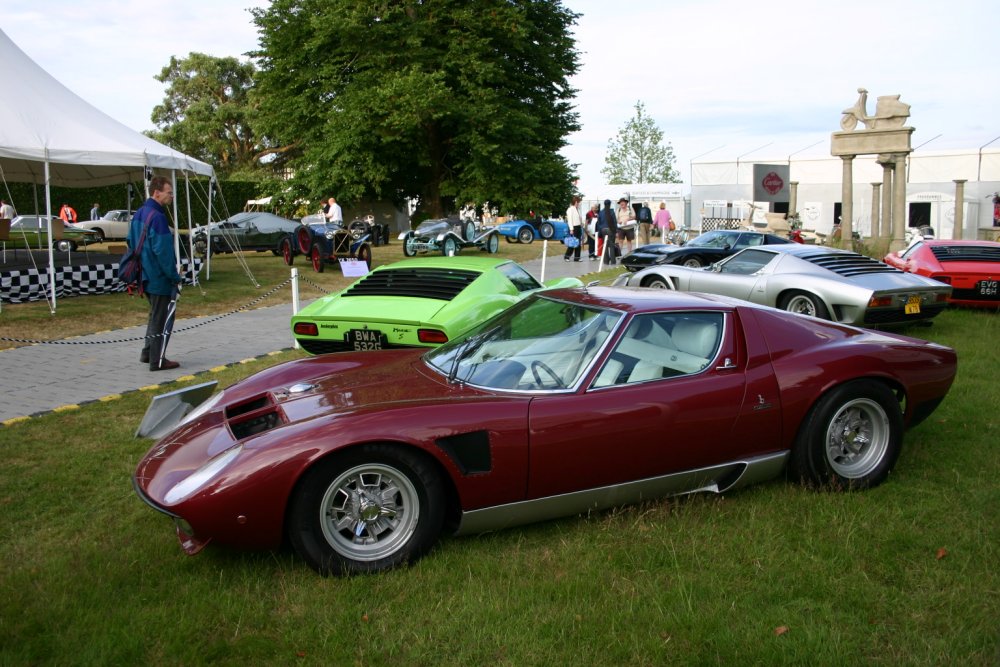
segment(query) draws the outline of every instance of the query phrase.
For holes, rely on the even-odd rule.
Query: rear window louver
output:
[[[1000,263],[1000,247],[988,246],[962,246],[944,245],[942,246],[931,246],[931,249],[936,259],[940,262],[952,262],[956,261],[973,262],[983,262]]]
[[[846,277],[871,274],[892,273],[901,273],[898,269],[866,256],[854,253],[841,253],[817,252],[809,254],[800,255],[801,259]]]
[[[403,268],[372,272],[343,293],[341,297],[362,296],[392,296],[426,298],[450,301],[480,276],[480,272],[442,268]]]

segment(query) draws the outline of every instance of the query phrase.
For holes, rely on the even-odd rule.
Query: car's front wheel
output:
[[[325,263],[322,249],[319,242],[313,244],[309,254],[314,271],[319,273],[323,273],[325,269]]]
[[[415,560],[428,551],[438,539],[443,526],[445,494],[440,476],[429,461],[415,452],[387,445],[365,445],[341,455],[336,455],[319,463],[307,472],[293,494],[288,515],[289,538],[296,551],[317,571],[325,575],[375,572],[389,569]]]
[[[682,265],[689,268],[701,268],[703,265],[702,261],[697,257],[689,257],[683,261]]]
[[[409,232],[406,236],[403,243],[403,254],[407,257],[413,257],[416,253],[416,239],[413,233]]]
[[[104,231],[100,228],[95,228],[92,230],[96,233],[95,240],[96,243],[103,243],[106,239]]]
[[[496,254],[499,250],[499,235],[493,232],[488,238],[486,242],[486,251],[490,254]]]
[[[830,487],[837,490],[866,489],[876,486],[887,478],[901,450],[903,423],[900,407],[893,392],[885,385],[871,380],[855,380],[835,388],[821,398],[810,411],[800,428],[793,447],[789,471],[805,484]]]
[[[291,266],[294,261],[294,254],[291,240],[288,238],[284,238],[279,245],[279,252],[282,257],[285,264]]]
[[[552,224],[547,222],[542,222],[539,227],[539,234],[542,239],[549,239],[553,238],[555,232],[554,228]]]
[[[534,236],[532,231],[529,227],[525,226],[520,228],[517,233],[518,242],[525,244],[530,244],[534,240]]]
[[[357,250],[357,259],[364,262],[369,270],[371,269],[372,259],[372,253],[371,246],[367,243],[362,243]]]
[[[646,281],[642,286],[655,289],[673,290],[673,287],[667,279],[660,276],[654,276]]]

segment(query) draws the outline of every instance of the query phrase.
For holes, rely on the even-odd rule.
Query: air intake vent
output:
[[[821,252],[799,255],[802,259],[846,277],[851,277],[861,275],[887,273],[900,273],[899,270],[869,257],[854,253],[836,253],[819,251]]]
[[[446,301],[450,301],[480,276],[480,272],[440,268],[407,268],[378,271],[369,274],[343,293],[341,297],[362,296],[399,296],[436,299]]]
[[[938,262],[953,262],[957,261],[972,262],[983,262],[1000,263],[1000,246],[944,245],[936,245],[930,247]]]
[[[234,437],[239,440],[277,427],[283,424],[283,416],[268,393],[232,406],[226,409],[226,418]]]

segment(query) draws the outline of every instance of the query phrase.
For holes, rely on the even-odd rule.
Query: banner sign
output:
[[[788,202],[790,197],[789,182],[789,165],[778,165],[754,164],[753,168],[754,188],[754,200],[761,202]]]

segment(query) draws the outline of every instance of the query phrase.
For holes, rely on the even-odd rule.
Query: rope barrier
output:
[[[189,331],[218,321],[252,307],[275,293],[282,288],[290,283],[292,279],[288,278],[264,294],[243,306],[221,315],[213,317],[203,322],[179,329],[174,330],[169,334],[155,334],[147,336],[127,338],[104,341],[51,340],[35,340],[0,337],[2,341],[30,344],[65,345],[85,345],[114,344],[147,340]]]

